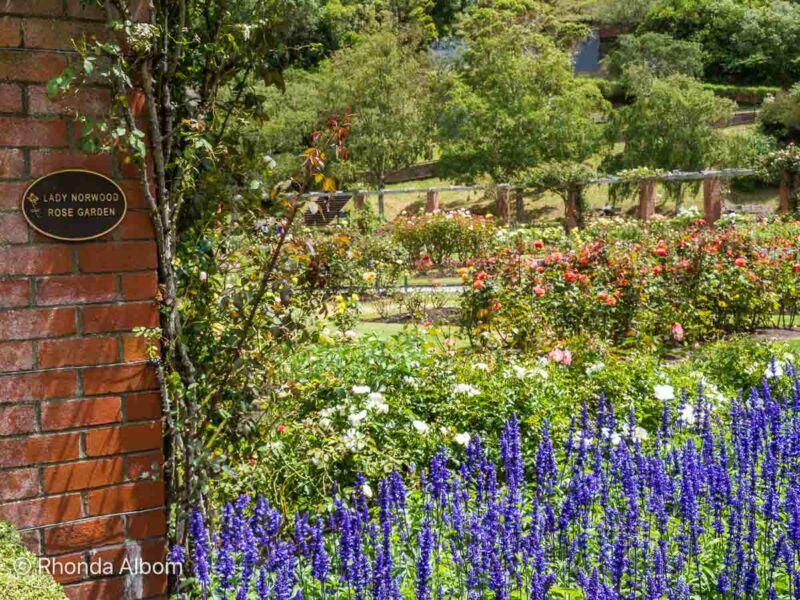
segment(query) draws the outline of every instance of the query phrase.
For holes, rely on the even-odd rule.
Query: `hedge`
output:
[[[21,569],[17,566],[20,562],[27,561],[27,565],[36,566],[36,557],[24,548],[14,527],[7,523],[0,521],[0,600],[66,600],[66,597],[58,584],[48,575],[32,569],[30,573],[20,573]]]
[[[722,84],[704,83],[702,87],[718,96],[728,98],[741,104],[760,105],[768,95],[776,95],[782,88],[774,86],[741,86]],[[625,88],[619,81],[597,78],[593,80],[606,100],[616,104],[624,104],[630,101],[626,94]]]
[[[774,86],[741,86],[721,84],[704,83],[704,89],[708,90],[719,96],[731,99],[741,104],[761,104],[768,95],[776,95],[782,88]]]

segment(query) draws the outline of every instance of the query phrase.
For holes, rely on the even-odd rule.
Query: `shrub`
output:
[[[214,491],[223,497],[263,493],[284,510],[319,507],[334,484],[350,487],[359,471],[372,479],[381,478],[388,470],[426,462],[440,444],[454,444],[455,434],[479,435],[492,444],[504,421],[516,414],[531,427],[549,419],[554,440],[565,441],[576,406],[585,403],[594,412],[601,392],[618,414],[635,406],[638,421],[652,430],[659,424],[664,402],[655,395],[656,386],[670,385],[677,398],[683,388],[695,390],[702,381],[708,395],[720,399],[735,394],[734,384],[758,383],[773,349],[744,339],[728,354],[710,353],[700,359],[669,362],[643,351],[622,355],[589,339],[541,347],[527,357],[514,352],[475,354],[434,333],[409,332],[384,340],[367,336],[348,342],[331,342],[295,354],[280,375],[287,381],[275,400],[261,407],[261,445]]]
[[[210,537],[199,511],[192,514],[191,538],[194,578],[183,582],[194,599],[213,589],[245,596],[250,588],[265,598],[272,589],[277,598],[416,598],[582,598],[597,600],[625,598],[789,598],[794,584],[800,498],[796,445],[800,432],[800,386],[793,366],[772,364],[769,384],[733,401],[729,410],[702,393],[679,400],[677,411],[669,406],[670,389],[659,389],[665,407],[659,423],[650,429],[631,415],[615,413],[601,400],[595,417],[576,409],[568,439],[562,444],[552,442],[546,421],[533,429],[513,418],[502,427],[497,449],[473,435],[457,438],[467,449],[453,457],[445,448],[435,454],[424,474],[403,477],[396,469],[377,481],[358,477],[352,486],[338,491],[326,510],[314,515],[295,513],[293,527],[263,498],[243,497],[225,507],[218,537]]]
[[[475,345],[503,345],[526,349],[539,347],[576,336],[589,336],[621,347],[642,346],[655,349],[664,344],[676,346],[771,324],[774,314],[784,314],[792,320],[797,310],[797,291],[800,269],[796,241],[800,233],[797,223],[709,228],[701,221],[682,225],[680,220],[661,221],[642,229],[621,225],[622,236],[615,225],[608,225],[604,234],[597,224],[586,238],[570,249],[545,248],[543,242],[525,249],[509,248],[475,264],[465,275],[467,289],[462,298],[463,325]],[[680,336],[675,334],[675,325],[681,328]]]
[[[495,228],[491,216],[485,217],[471,214],[467,211],[450,211],[446,212],[425,213],[411,216],[402,215],[392,223],[392,236],[395,242],[405,249],[412,261],[417,261],[427,256],[433,264],[441,268],[446,264],[447,259],[457,259],[463,262],[470,258],[479,257],[488,253]]]
[[[60,587],[49,575],[38,571],[37,558],[23,547],[17,532],[10,524],[0,521],[0,600],[67,600]],[[19,565],[25,564],[30,571],[26,573]]]

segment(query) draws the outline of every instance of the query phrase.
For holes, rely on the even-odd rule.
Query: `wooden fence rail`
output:
[[[715,222],[722,215],[722,180],[754,175],[754,169],[737,168],[689,172],[675,171],[658,175],[635,177],[621,177],[612,175],[588,179],[581,183],[582,186],[593,185],[609,185],[627,182],[639,182],[639,218],[646,221],[655,215],[655,183],[661,181],[686,181],[703,180],[704,216],[709,223]],[[439,194],[443,192],[497,190],[496,211],[499,218],[505,225],[511,223],[511,190],[517,190],[517,204],[519,204],[520,193],[527,188],[504,183],[492,185],[475,185],[445,186],[426,188],[399,188],[375,190],[342,191],[333,193],[311,192],[303,195],[308,198],[326,198],[331,200],[331,208],[335,208],[335,212],[322,208],[315,216],[306,218],[306,222],[322,224],[331,220],[351,197],[357,205],[362,205],[368,196],[385,196],[426,193],[426,212],[433,212],[439,209]],[[781,176],[780,201],[779,212],[788,212],[791,192],[788,188],[788,178]],[[731,209],[733,205],[726,205],[726,209]],[[764,211],[749,211],[761,214]]]

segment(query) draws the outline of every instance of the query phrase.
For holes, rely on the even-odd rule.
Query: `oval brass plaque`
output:
[[[82,170],[65,170],[48,174],[34,181],[22,195],[22,212],[31,227],[48,237],[68,241],[82,241],[101,237],[117,227],[126,214],[127,202],[124,193],[116,183],[107,177],[98,173]]]

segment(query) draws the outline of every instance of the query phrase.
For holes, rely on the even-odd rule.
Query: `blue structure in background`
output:
[[[596,72],[600,70],[600,39],[597,31],[592,31],[591,36],[579,43],[576,48],[574,55],[574,70],[577,72]]]

